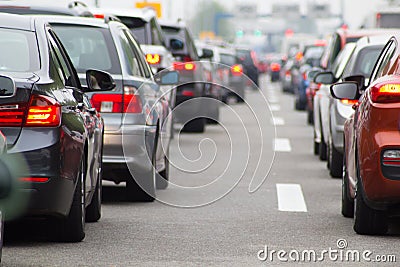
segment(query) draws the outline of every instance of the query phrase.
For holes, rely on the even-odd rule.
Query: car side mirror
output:
[[[159,85],[175,85],[179,83],[179,73],[176,71],[169,71],[163,70],[157,74],[156,81]]]
[[[209,59],[213,57],[214,55],[213,50],[205,48],[202,49],[202,54],[200,58],[203,59]]]
[[[357,82],[351,81],[347,81],[345,82],[337,83],[330,86],[331,95],[335,98],[341,100],[355,100],[359,99],[360,95],[359,94],[359,88]]]
[[[0,98],[7,98],[15,96],[16,92],[16,87],[13,79],[7,76],[1,75],[0,76]]]
[[[178,39],[171,39],[169,43],[171,49],[174,50],[182,50],[184,48],[184,44],[183,41],[182,41]]]
[[[113,89],[117,86],[114,80],[110,74],[104,71],[90,69],[86,71],[86,82],[88,87],[90,91],[108,91]]]
[[[365,90],[366,87],[365,82],[366,80],[364,76],[362,75],[352,75],[354,76],[349,76],[344,78],[343,80],[346,81],[352,81],[357,83],[359,88],[359,90],[360,92]]]
[[[319,72],[314,78],[314,82],[319,84],[332,84],[336,82],[337,80],[333,73],[331,72]]]

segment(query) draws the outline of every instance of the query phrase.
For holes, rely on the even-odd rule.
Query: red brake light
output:
[[[158,54],[146,54],[146,61],[150,64],[159,64],[161,61],[161,56]]]
[[[285,72],[285,76],[291,76],[291,74],[290,70],[288,70]]]
[[[136,92],[136,88],[129,86],[125,86],[123,95],[119,93],[117,94],[94,94],[91,99],[92,106],[99,112],[108,113],[142,113],[142,104],[140,100],[140,96]]]
[[[194,96],[194,92],[189,90],[183,90],[182,93],[183,96],[193,97]]]
[[[379,103],[391,103],[400,102],[400,83],[387,83],[385,84],[377,84],[371,88],[370,94],[372,102]]]
[[[0,127],[21,127],[24,117],[26,108],[26,104],[23,104],[19,103],[17,104],[5,104],[0,106]]]
[[[105,17],[105,15],[103,14],[94,14],[94,16],[93,14],[94,18],[104,19]]]
[[[275,72],[280,71],[281,66],[279,65],[281,64],[275,63],[271,63],[270,67],[271,71]]]
[[[240,64],[236,64],[231,66],[231,71],[234,76],[241,76],[243,72],[243,69],[241,65]]]
[[[174,70],[181,70],[194,71],[196,68],[196,63],[192,62],[188,62],[184,63],[180,62],[174,62],[173,65]]]
[[[44,183],[49,181],[49,178],[45,177],[22,177],[21,176],[20,181],[25,182],[31,182]]]
[[[29,107],[25,123],[26,126],[34,127],[41,126],[55,127],[60,125],[61,119],[61,108],[59,104],[53,99],[49,97],[40,95],[33,95],[31,98]]]

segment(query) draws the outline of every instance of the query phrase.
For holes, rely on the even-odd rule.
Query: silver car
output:
[[[103,179],[114,181],[115,183],[126,182],[128,200],[154,201],[156,187],[166,188],[168,178],[168,150],[171,133],[171,120],[169,115],[170,109],[168,101],[162,93],[159,84],[157,84],[141,50],[128,28],[122,23],[108,19],[99,19],[68,17],[49,17],[48,19],[63,43],[81,79],[88,68],[93,68],[109,72],[113,77],[117,85],[113,91],[102,93],[95,93],[89,94],[91,105],[102,114],[105,124],[103,156]],[[86,82],[82,78],[82,83]]]

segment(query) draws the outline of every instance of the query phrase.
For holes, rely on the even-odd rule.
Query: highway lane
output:
[[[369,249],[372,253],[371,258],[377,255],[393,254],[400,257],[398,246],[400,231],[394,227],[390,235],[373,237],[356,235],[352,229],[352,220],[343,218],[340,213],[340,179],[330,179],[325,164],[312,154],[312,128],[306,124],[306,114],[293,110],[294,102],[293,96],[281,93],[278,83],[270,84],[264,76],[260,87],[271,103],[273,117],[265,108],[266,103],[258,91],[249,91],[247,97],[248,104],[237,104],[221,109],[221,126],[208,126],[205,134],[176,134],[169,154],[174,165],[171,169],[171,181],[177,185],[157,192],[160,199],[168,205],[157,201],[153,203],[129,203],[124,200],[124,187],[105,185],[104,192],[103,216],[98,223],[87,224],[87,234],[84,242],[72,244],[51,242],[43,238],[47,229],[37,222],[31,222],[6,229],[6,245],[3,251],[2,265],[7,266],[235,266],[263,266],[270,264],[294,265],[288,254],[295,258],[297,251],[314,250],[320,258],[323,251],[331,249],[341,251],[356,250],[362,253]],[[376,266],[377,263],[341,261],[324,253],[324,259],[319,262],[322,266],[367,265]],[[277,252],[263,261],[265,246],[270,252],[283,250],[288,253],[279,261]],[[249,193],[249,185],[255,172],[253,183],[256,187],[269,171],[267,179],[255,193]],[[338,249],[338,239],[342,239],[340,245],[348,245],[343,249]],[[263,153],[259,163],[261,146]],[[394,262],[386,266],[396,266]],[[253,111],[260,114],[255,117]],[[269,170],[272,158],[273,164]]]

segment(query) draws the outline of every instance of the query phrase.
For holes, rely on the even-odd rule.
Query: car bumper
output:
[[[123,126],[119,131],[109,131],[104,133],[103,158],[103,179],[113,181],[118,183],[127,179],[128,175],[121,175],[121,171],[125,173],[128,169],[140,171],[141,172],[150,170],[152,167],[151,162],[151,158],[153,151],[155,135],[156,135],[156,126],[134,125],[129,126]]]

